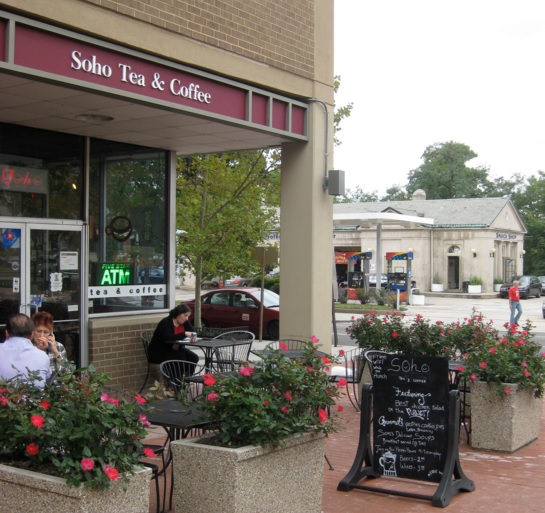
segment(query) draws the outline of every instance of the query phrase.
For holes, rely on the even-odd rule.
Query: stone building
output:
[[[356,252],[371,252],[369,272],[374,272],[378,267],[379,256],[383,272],[407,274],[407,284],[413,279],[421,290],[430,290],[434,278],[444,285],[445,290],[464,291],[471,277],[481,277],[483,292],[492,292],[495,278],[506,280],[517,274],[523,274],[525,225],[511,200],[507,198],[483,198],[436,200],[427,200],[423,191],[417,191],[410,201],[372,202],[334,205],[334,246],[337,257],[337,273],[342,276],[355,269],[360,271],[361,261],[348,259]],[[412,222],[386,222],[374,215],[372,221],[365,221],[365,214],[398,214],[407,217]],[[377,231],[380,231],[381,251],[377,253]]]

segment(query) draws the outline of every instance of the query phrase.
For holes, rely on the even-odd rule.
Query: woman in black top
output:
[[[185,339],[194,328],[188,320],[191,314],[190,308],[184,304],[178,305],[169,312],[169,316],[161,320],[158,324],[151,339],[149,349],[149,357],[151,363],[161,363],[167,360],[183,360],[191,362],[194,364],[198,363],[199,359],[198,355],[188,349],[184,346],[176,343],[173,341]],[[189,371],[192,375],[196,365],[192,365]]]

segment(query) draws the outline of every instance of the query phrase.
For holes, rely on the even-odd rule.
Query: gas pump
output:
[[[404,292],[408,290],[408,284],[412,277],[411,265],[413,257],[413,252],[393,252],[391,253],[386,253],[388,278],[390,285],[390,289],[396,291]],[[393,262],[402,260],[406,262],[406,267],[394,267]]]
[[[349,263],[348,280],[348,290],[347,294],[348,299],[358,299],[357,294],[357,289],[364,289],[365,293],[368,293],[369,289],[369,262],[372,258],[372,252],[368,251],[354,254],[348,258]],[[360,259],[361,265],[361,271],[353,271],[354,265],[354,261],[356,261]]]

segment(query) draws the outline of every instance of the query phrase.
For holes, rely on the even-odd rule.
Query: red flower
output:
[[[39,450],[39,446],[37,445],[33,442],[30,442],[26,447],[26,452],[31,456],[38,454]]]
[[[247,366],[239,369],[239,373],[244,376],[246,377],[250,377],[254,371],[254,368],[252,367]]]
[[[156,457],[156,455],[152,448],[147,447],[143,449],[143,451],[144,455],[148,458],[152,458]]]
[[[345,355],[345,351],[341,349],[342,350],[339,350],[338,354],[340,355],[338,356],[343,356]]]
[[[475,382],[477,380],[477,376],[475,374],[471,374],[470,377],[471,381]]]
[[[216,393],[211,393],[207,395],[207,400],[213,402],[217,401],[219,399],[219,395]]]
[[[323,423],[327,421],[328,417],[328,415],[325,409],[319,409],[318,411],[319,421]]]
[[[326,356],[322,356],[322,360],[325,365],[333,363],[329,360]]]
[[[480,362],[480,364],[479,364],[482,369],[485,369],[487,366],[486,362]]]
[[[0,396],[0,405],[4,407],[7,406],[8,401],[6,397],[2,396]]]
[[[40,403],[40,407],[41,405],[42,409],[47,410],[51,407],[51,403],[45,400],[42,400]]]
[[[285,414],[288,413],[289,410],[287,406],[283,406],[281,409],[281,412]]]
[[[506,386],[504,390],[505,392],[505,394],[509,394],[510,392],[510,387]]]
[[[215,384],[216,383],[216,379],[213,375],[208,373],[203,375],[204,383],[205,386],[211,386]]]
[[[393,331],[395,332],[392,332],[392,338],[396,339],[399,336],[397,331]]]
[[[337,386],[342,387],[346,386],[347,384],[347,380],[344,378],[340,378],[337,383]]]
[[[342,412],[344,408],[342,405],[339,405],[338,404],[337,409],[340,413],[341,410]]]
[[[288,346],[282,342],[279,342],[279,348],[284,351],[287,351],[288,350]]]
[[[496,349],[495,347],[491,347],[490,346],[489,351],[491,354],[495,354],[496,353]]]
[[[264,400],[263,404],[266,408],[269,404],[269,401],[268,400]]]
[[[90,458],[85,458],[80,461],[81,468],[84,472],[89,471],[93,469],[95,465],[94,461]]]
[[[288,391],[286,391],[284,395],[285,397],[288,401],[292,401],[292,397],[290,392]]]
[[[40,415],[32,415],[30,419],[32,424],[36,427],[39,428],[43,428],[45,421],[44,417]]]
[[[119,474],[117,469],[109,465],[105,465],[103,469],[107,476],[111,481],[115,481],[119,478]]]
[[[312,335],[311,338],[311,342],[315,344],[318,344],[319,343],[319,339],[316,336]]]
[[[139,421],[147,427],[151,425],[151,424],[148,420],[145,414],[139,414]]]
[[[522,362],[521,365],[523,367],[528,367],[528,366],[527,362]]]
[[[527,377],[531,376],[531,373],[525,369],[523,371],[524,376]]]
[[[135,398],[135,402],[136,402],[141,405],[142,405],[146,403],[146,399],[143,397],[139,395],[136,395]]]

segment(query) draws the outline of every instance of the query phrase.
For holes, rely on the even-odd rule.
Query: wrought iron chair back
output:
[[[204,366],[189,361],[179,360],[168,360],[160,363],[160,371],[166,387],[172,389],[177,397],[183,400],[195,401],[203,392],[203,382]]]

